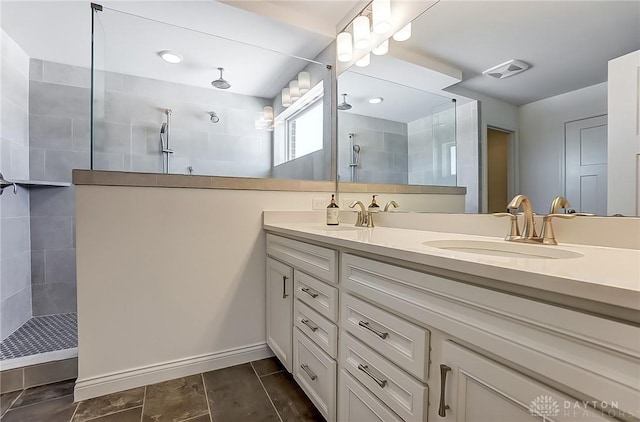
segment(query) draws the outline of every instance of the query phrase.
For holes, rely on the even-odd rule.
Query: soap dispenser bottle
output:
[[[369,213],[375,213],[380,212],[380,207],[377,203],[376,200],[376,196],[379,196],[377,195],[373,195],[371,204],[369,205],[368,210]]]
[[[336,195],[332,194],[330,203],[327,207],[326,214],[326,225],[339,225],[339,208],[335,200],[335,196]]]

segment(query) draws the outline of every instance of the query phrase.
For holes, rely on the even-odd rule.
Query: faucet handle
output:
[[[511,222],[509,232],[504,239],[510,241],[520,237],[520,233],[517,219],[517,215],[512,214],[507,212],[501,213],[494,213],[493,216],[498,217],[509,217]]]

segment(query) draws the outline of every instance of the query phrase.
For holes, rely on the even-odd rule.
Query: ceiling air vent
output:
[[[526,70],[530,67],[528,64],[522,61],[518,60],[509,60],[509,61],[493,67],[484,71],[483,75],[498,79],[504,79],[513,76]]]

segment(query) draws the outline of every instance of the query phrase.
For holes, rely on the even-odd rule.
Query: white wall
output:
[[[607,114],[607,82],[577,90],[518,107],[520,193],[527,195],[531,200],[536,212],[541,213],[547,213],[552,200],[556,195],[564,195],[565,191],[564,182],[564,157],[565,123],[576,120]]]
[[[215,368],[221,353],[227,357],[265,344],[265,237],[262,227],[262,210],[311,210],[312,198],[329,197],[328,193],[122,187],[76,186],[79,347],[79,373],[75,399],[82,399]],[[444,211],[458,212],[464,201],[461,195],[457,206]],[[394,196],[402,205],[405,199]]]
[[[607,69],[609,73],[608,100],[609,113],[608,120],[608,214],[640,215],[640,102],[640,50],[610,61]]]

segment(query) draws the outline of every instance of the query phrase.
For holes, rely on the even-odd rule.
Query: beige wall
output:
[[[79,347],[79,371],[76,399],[84,398],[171,378],[213,368],[208,357],[230,350],[265,344],[265,236],[262,230],[262,210],[311,210],[313,198],[329,197],[325,192],[289,192],[94,186],[76,186]],[[460,195],[457,205],[448,211],[460,211],[464,206],[464,196]],[[407,203],[403,195],[389,195],[389,199]],[[428,204],[430,195],[413,195],[422,198]],[[435,203],[444,195],[433,195]],[[198,361],[202,366],[186,364]]]

